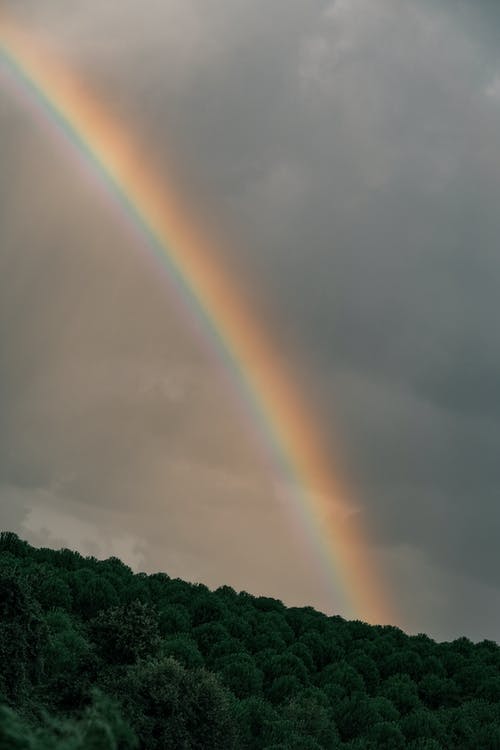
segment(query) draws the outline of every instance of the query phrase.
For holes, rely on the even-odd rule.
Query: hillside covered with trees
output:
[[[187,583],[164,574],[135,574],[116,557],[101,561],[67,550],[34,549],[9,531],[0,536],[0,750],[161,750],[230,750],[310,750],[327,749],[500,750],[500,647],[490,640],[475,644],[465,638],[439,644],[424,635],[408,636],[395,627],[373,626],[319,613],[311,608],[287,608],[279,601],[222,587],[213,592],[203,585]]]

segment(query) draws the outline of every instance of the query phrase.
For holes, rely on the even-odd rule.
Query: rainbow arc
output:
[[[156,176],[150,160],[137,148],[124,125],[113,120],[103,105],[86,90],[64,64],[50,55],[4,13],[0,12],[0,70],[43,119],[49,123],[93,172],[119,207],[123,218],[145,240],[141,244],[154,256],[188,314],[196,318],[206,339],[232,381],[266,449],[278,482],[285,486],[294,515],[315,553],[332,590],[332,609],[346,617],[355,617],[374,622],[394,621],[386,592],[369,553],[369,545],[358,514],[346,512],[345,492],[334,475],[317,426],[313,422],[290,373],[282,370],[275,353],[275,348],[254,313],[246,308],[236,280],[228,275],[186,206],[182,205],[174,182]]]

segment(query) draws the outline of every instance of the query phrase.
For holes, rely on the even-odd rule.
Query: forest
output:
[[[101,561],[72,551],[32,547],[12,532],[0,533],[0,750],[191,750],[318,750],[322,748],[349,750],[445,750],[500,750],[500,647],[493,641],[474,643],[464,637],[440,644],[423,634],[410,637],[396,627],[370,625],[320,613],[309,607],[287,607],[279,600],[236,591],[225,585],[212,592],[205,585],[188,583],[164,574],[136,574],[116,557]]]

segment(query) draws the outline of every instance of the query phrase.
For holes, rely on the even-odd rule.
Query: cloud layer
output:
[[[69,3],[58,0],[7,2],[18,19],[43,37],[105,96],[109,105],[149,144],[160,169],[174,154],[193,199],[230,240],[228,261],[246,277],[248,293],[265,311],[306,390],[311,406],[331,432],[331,456],[340,457],[400,610],[403,627],[439,636],[495,637],[500,617],[500,577],[497,551],[500,421],[500,339],[496,323],[499,285],[500,67],[490,28],[500,21],[489,3],[462,4],[357,0],[278,2],[171,0]],[[289,601],[332,607],[305,550],[296,561],[297,541],[244,422],[226,398],[217,373],[177,313],[144,257],[52,140],[36,126],[15,96],[1,89],[0,268],[0,338],[2,355],[0,480],[5,521],[35,538],[119,551],[133,563],[193,578],[271,592]]]

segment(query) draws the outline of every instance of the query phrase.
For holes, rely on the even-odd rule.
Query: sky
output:
[[[368,531],[369,552],[394,603],[394,625],[443,640],[462,636],[499,640],[500,626],[500,455],[500,253],[500,55],[496,41],[500,18],[495,3],[484,0],[266,0],[3,0],[12,18],[80,78],[142,145],[160,175],[175,167],[176,180],[193,216],[223,240],[222,260],[273,339],[349,492],[352,504]],[[38,119],[15,86],[0,73],[0,527],[14,530],[35,545],[68,546],[101,557],[118,555],[134,568],[274,596],[293,606],[309,604],[329,613],[338,611],[314,550],[293,518],[277,478],[263,459],[259,433],[249,424],[237,399],[228,396],[225,377],[135,236],[58,137]]]

